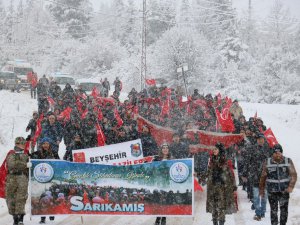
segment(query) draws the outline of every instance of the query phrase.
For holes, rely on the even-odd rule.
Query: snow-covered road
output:
[[[254,115],[257,110],[258,116],[263,118],[267,127],[271,127],[278,140],[283,146],[285,155],[292,158],[299,174],[300,172],[300,151],[298,142],[300,137],[300,106],[256,104],[250,103],[242,103],[243,110],[247,118]],[[14,137],[21,135],[26,137],[25,127],[30,119],[33,111],[37,109],[37,105],[36,100],[30,99],[30,95],[28,92],[20,93],[12,93],[8,91],[0,91],[0,163],[2,163],[6,154],[13,146]],[[56,218],[54,222],[50,222],[47,218],[47,224],[68,225],[78,225],[82,224],[95,225],[139,225],[154,224],[155,218],[143,216],[139,217],[100,216],[61,216]],[[267,207],[267,213],[266,218],[259,222],[253,220],[254,212],[250,210],[251,205],[246,198],[246,194],[239,186],[238,193],[239,210],[237,214],[231,215],[226,217],[226,224],[235,225],[251,225],[255,224],[262,225],[270,225],[269,207]],[[198,192],[195,195],[195,214],[194,218],[167,218],[167,224],[174,225],[204,225],[212,224],[211,219],[211,214],[206,213],[205,207],[206,201],[206,190],[202,193]],[[298,181],[295,190],[291,195],[289,211],[289,218],[288,225],[300,225],[300,186]],[[8,214],[6,204],[4,199],[0,199],[0,225],[9,225],[13,224],[12,217]],[[39,221],[39,217],[34,217],[30,218],[28,214],[25,217],[25,225],[37,225]],[[27,214],[29,211],[29,203],[26,207]],[[61,147],[60,155],[61,157],[64,153]]]

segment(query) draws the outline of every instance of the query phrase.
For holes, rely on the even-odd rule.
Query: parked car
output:
[[[33,71],[31,64],[24,60],[18,59],[11,61],[7,61],[2,68],[1,71],[9,71],[15,73],[19,80],[18,86],[19,84],[19,89],[23,88],[24,89],[29,89],[30,85],[27,80],[27,75],[28,73]]]
[[[50,78],[57,82],[58,86],[60,86],[63,90],[65,86],[68,82],[70,84],[72,88],[75,88],[75,80],[70,74],[66,73],[57,72],[52,74],[51,73]]]
[[[99,80],[98,82],[96,79],[89,78],[91,79],[85,78],[81,78],[83,79],[77,79],[76,82],[75,88],[77,88],[81,87],[82,90],[86,92],[86,94],[90,95],[94,87],[96,87],[101,95],[102,91],[102,83],[101,85]]]
[[[19,85],[20,81],[15,73],[10,71],[1,71],[0,74],[0,89],[8,89],[12,91],[19,90]]]

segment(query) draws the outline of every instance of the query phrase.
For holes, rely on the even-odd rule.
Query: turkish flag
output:
[[[32,142],[32,146],[35,146],[36,142],[42,131],[42,127],[41,123],[44,118],[44,116],[42,113],[37,121],[37,124],[36,129]]]
[[[162,127],[151,122],[144,118],[139,115],[137,119],[138,130],[141,134],[142,130],[142,128],[145,124],[146,125],[150,128],[150,131],[151,135],[159,146],[166,142],[171,144],[173,135],[175,132],[175,131],[169,128]]]
[[[85,119],[88,113],[88,109],[85,110],[85,112],[84,110],[81,116],[81,119]]]
[[[119,113],[116,107],[115,106],[114,113],[115,118],[117,121],[118,127],[122,126],[123,125],[123,121],[120,115],[119,114]]]
[[[273,148],[277,143],[278,145],[278,142],[273,132],[272,132],[271,128],[268,128],[264,133],[264,135],[270,147]]]
[[[92,96],[96,99],[98,97],[100,97],[100,94],[96,86],[94,86],[92,90],[91,95]]]
[[[0,183],[0,198],[5,198],[5,192],[6,182],[7,170],[7,166],[6,164],[7,158],[9,155],[14,153],[14,150],[10,150],[7,154],[7,155],[2,164],[0,168],[0,178],[1,176]]]
[[[101,128],[101,127],[97,121],[96,125],[97,135],[98,146],[104,146],[105,144],[106,138]]]
[[[229,109],[229,107],[224,108],[222,111],[222,113],[220,113],[218,109],[215,109],[216,114],[218,122],[220,126],[222,131],[225,132],[231,132],[235,131],[234,123],[233,122]]]
[[[203,145],[210,146],[214,146],[218,143],[221,143],[227,148],[242,141],[245,137],[241,134],[232,134],[224,133],[212,132],[201,130],[192,129],[186,131],[187,137],[192,140],[195,141],[195,134],[198,139],[200,144]],[[207,148],[204,146],[197,146],[194,148]]]
[[[58,119],[62,120],[64,119],[66,121],[70,120],[70,115],[72,111],[72,108],[70,107],[68,107],[58,115]]]
[[[54,98],[52,98],[49,96],[48,95],[47,99],[51,107],[52,106],[55,104],[55,101],[52,99]]]
[[[146,84],[150,86],[152,86],[156,85],[156,80],[154,79],[146,79]]]

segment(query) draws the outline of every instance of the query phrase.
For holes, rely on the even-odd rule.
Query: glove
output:
[[[32,163],[30,162],[27,163],[27,168],[31,168],[32,167]]]

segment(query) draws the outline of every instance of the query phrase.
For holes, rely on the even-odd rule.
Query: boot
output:
[[[24,225],[23,221],[24,217],[24,214],[20,214],[19,216],[18,214],[19,218],[18,225]]]
[[[38,223],[42,224],[45,224],[46,217],[41,217],[41,221]]]
[[[225,223],[225,221],[223,220],[221,221],[219,221],[219,225],[224,225]]]
[[[161,225],[166,225],[166,217],[162,217],[161,221]]]
[[[50,221],[54,221],[55,217],[54,216],[50,216],[49,219]]]
[[[155,225],[160,225],[161,219],[161,217],[157,217],[155,223]]]
[[[213,225],[218,225],[218,221],[217,220],[213,220]]]
[[[13,215],[13,219],[14,221],[13,225],[18,225],[19,220],[18,215]]]

